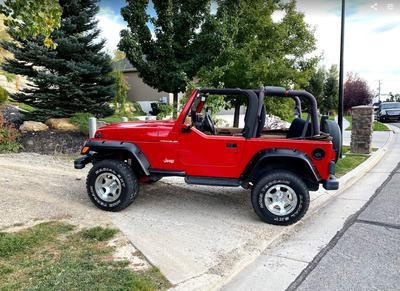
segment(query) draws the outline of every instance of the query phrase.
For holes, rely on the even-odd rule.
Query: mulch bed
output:
[[[83,134],[78,132],[66,132],[51,130],[40,132],[30,132],[21,134],[18,138],[18,142],[20,142],[23,146],[23,152],[33,152],[41,154],[45,154],[49,155],[58,154],[74,155],[79,153],[84,141],[87,137]]]

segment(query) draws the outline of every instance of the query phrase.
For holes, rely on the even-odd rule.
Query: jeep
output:
[[[167,176],[175,176],[184,177],[186,183],[191,184],[214,186],[241,187],[251,190],[251,201],[256,214],[265,222],[278,225],[291,225],[304,216],[310,204],[309,191],[317,191],[321,183],[326,190],[337,190],[339,185],[335,175],[335,164],[341,152],[341,135],[338,124],[323,116],[319,122],[316,99],[309,92],[297,90],[289,90],[279,87],[263,87],[255,90],[235,89],[195,89],[184,106],[176,120],[122,122],[101,127],[96,132],[94,138],[87,139],[81,151],[82,156],[75,161],[75,169],[83,169],[88,162],[93,164],[87,178],[87,191],[91,200],[98,208],[109,211],[119,211],[130,205],[137,197],[140,184],[153,183]],[[207,105],[207,101],[213,95],[224,96],[224,100],[234,102],[239,99],[247,105],[241,127],[237,125],[230,127],[217,126]],[[273,129],[265,127],[266,115],[265,99],[272,98],[292,98],[295,102],[295,116],[288,129]],[[307,118],[301,118],[303,100],[307,100]]]

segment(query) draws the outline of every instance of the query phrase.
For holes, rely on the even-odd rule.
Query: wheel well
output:
[[[94,157],[93,162],[99,161],[107,159],[112,159],[117,160],[126,161],[137,175],[140,176],[145,175],[141,166],[137,159],[130,151],[121,149],[121,150],[104,151],[100,151],[96,153]]]
[[[260,179],[267,173],[273,171],[280,170],[284,170],[289,171],[299,176],[304,182],[311,191],[316,191],[319,187],[319,182],[316,178],[314,173],[310,167],[306,162],[302,160],[297,158],[287,157],[268,157],[259,162],[252,171],[248,180],[254,184]]]

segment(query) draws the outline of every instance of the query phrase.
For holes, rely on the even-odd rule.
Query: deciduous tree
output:
[[[44,44],[49,47],[55,47],[56,45],[50,36],[53,31],[54,30],[60,27],[62,9],[57,0],[5,0],[0,6],[0,12],[9,17],[5,21],[6,26],[11,30],[13,35],[18,35],[19,38],[24,40],[30,37],[45,36]]]
[[[359,75],[352,73],[347,74],[347,79],[344,86],[344,108],[346,111],[350,109],[354,106],[365,105],[370,104],[372,100],[373,95],[366,81],[358,76]]]
[[[306,88],[306,90],[315,96],[317,100],[318,105],[320,105],[323,103],[324,95],[324,88],[326,80],[326,75],[327,73],[325,67],[319,67],[319,68],[315,70],[312,74],[308,84]]]
[[[332,65],[327,74],[327,76],[323,89],[323,98],[322,103],[320,107],[321,112],[325,114],[328,114],[336,110],[338,102],[339,83],[337,66],[336,65]]]
[[[303,13],[297,11],[295,1],[288,2],[269,0],[224,0],[219,2],[217,16],[222,28],[229,37],[230,41],[225,47],[224,51],[220,56],[201,71],[200,77],[211,86],[216,86],[248,88],[256,88],[263,85],[268,85],[298,88],[303,88],[307,85],[318,59],[314,57],[308,57],[309,53],[313,52],[315,48],[315,39],[312,28],[305,23]],[[266,98],[266,102],[268,113],[278,115],[284,118],[289,118],[293,105],[291,100]],[[276,19],[277,12],[284,16],[280,19]]]
[[[156,16],[152,17],[148,13],[149,0],[127,0],[127,6],[121,9],[121,14],[128,24],[128,29],[121,31],[120,50],[124,51],[129,61],[136,67],[145,83],[156,89],[174,94],[174,108],[177,108],[178,93],[185,91],[187,85],[196,75],[199,69],[205,64],[209,63],[220,53],[223,42],[222,37],[218,32],[219,26],[215,18],[211,13],[211,0],[152,0]],[[173,113],[176,117],[176,109]]]

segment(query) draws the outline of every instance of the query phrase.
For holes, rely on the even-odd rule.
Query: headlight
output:
[[[386,111],[384,110],[383,109],[380,113],[380,115],[386,115]]]

